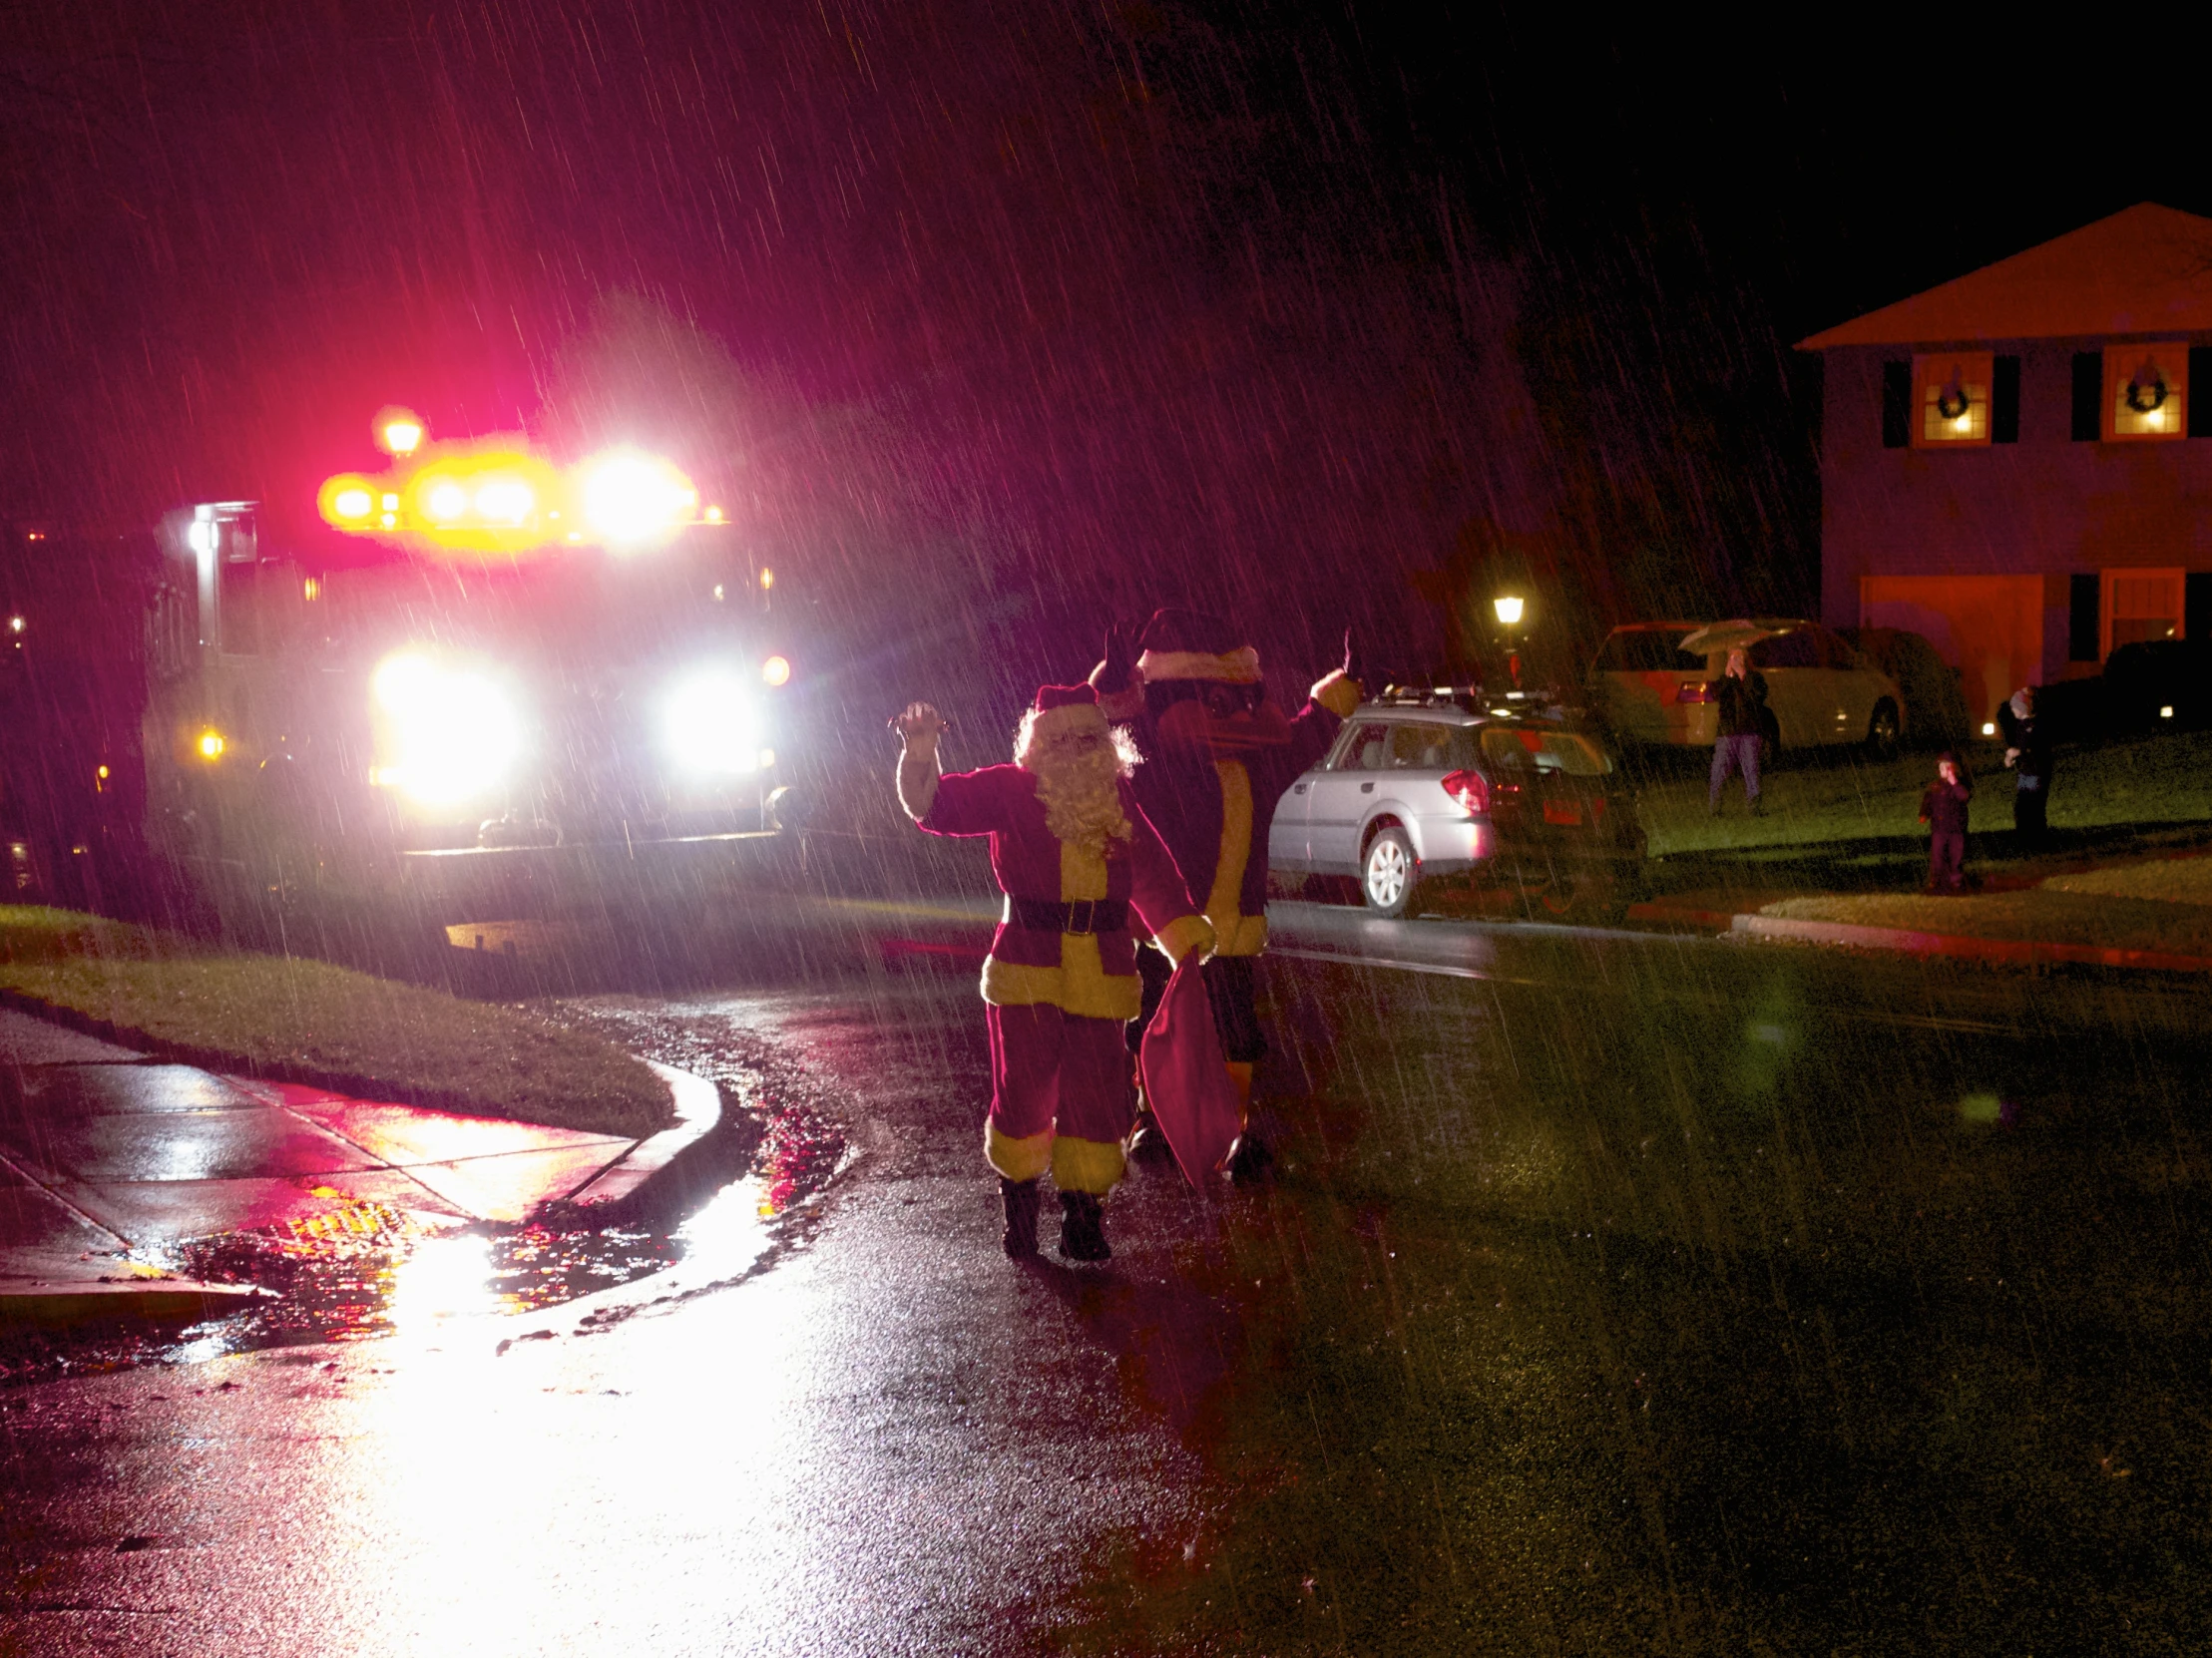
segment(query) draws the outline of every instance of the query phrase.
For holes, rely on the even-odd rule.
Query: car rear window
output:
[[[1635,672],[1654,671],[1702,673],[1707,665],[1702,655],[1678,649],[1676,642],[1683,634],[1667,628],[1616,630],[1601,645],[1593,665],[1593,672],[1624,671]]]
[[[1575,732],[1492,726],[1481,733],[1483,755],[1494,768],[1507,771],[1562,772],[1574,776],[1603,776],[1613,771],[1612,760],[1599,744]]]
[[[1750,665],[1757,669],[1787,668],[1814,668],[1826,665],[1818,639],[1808,630],[1798,630],[1755,641],[1748,652]]]
[[[1476,749],[1475,733],[1471,727],[1456,727],[1433,723],[1410,723],[1394,726],[1391,737],[1389,764],[1391,768],[1446,771],[1468,768],[1475,763]]]

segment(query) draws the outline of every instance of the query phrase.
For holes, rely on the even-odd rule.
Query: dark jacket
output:
[[[2021,776],[2044,780],[2050,776],[2052,761],[2052,742],[2044,729],[2040,714],[2032,712],[2024,719],[2014,713],[2008,701],[1999,707],[1996,718],[2005,746],[2019,751],[2015,764]]]
[[[1763,735],[1762,711],[1767,700],[1767,686],[1763,674],[1749,669],[1744,679],[1725,673],[1707,686],[1709,695],[1718,707],[1718,736]]]
[[[1963,834],[1967,832],[1969,807],[1972,795],[1972,782],[1963,773],[1957,783],[1947,783],[1939,779],[1924,792],[1920,817],[1931,825],[1932,832]]]

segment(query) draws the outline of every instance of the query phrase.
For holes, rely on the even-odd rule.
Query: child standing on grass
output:
[[[1969,807],[1973,789],[1955,752],[1946,750],[1937,757],[1938,779],[1924,792],[1919,819],[1930,826],[1932,832],[1928,886],[1933,893],[1958,893],[1964,889],[1964,865]]]

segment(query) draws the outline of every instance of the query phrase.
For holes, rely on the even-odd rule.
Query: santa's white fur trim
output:
[[[1181,680],[1204,680],[1242,684],[1259,682],[1262,678],[1256,647],[1246,646],[1224,654],[1190,651],[1143,651],[1136,664],[1138,675],[1146,682]]]
[[[1077,702],[1042,711],[1033,711],[1028,725],[1038,738],[1051,737],[1087,731],[1103,736],[1107,733],[1107,721],[1096,702]]]

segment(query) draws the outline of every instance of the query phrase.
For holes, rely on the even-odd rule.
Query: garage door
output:
[[[1977,726],[1993,719],[1997,706],[2021,685],[2039,682],[2043,675],[2043,581],[2041,577],[1970,577],[1866,576],[1860,582],[1860,625],[1907,629],[1927,636],[1945,661],[1961,671],[1961,690]]]

